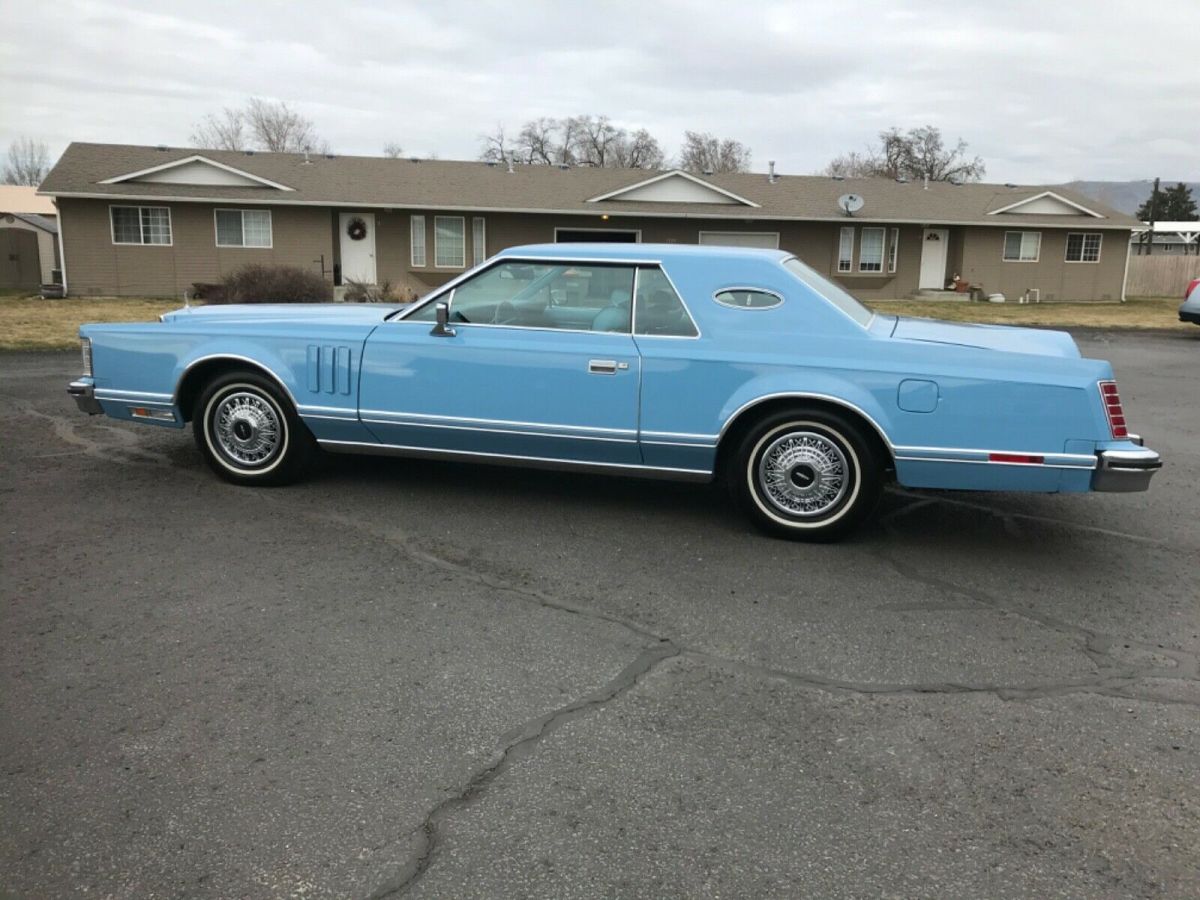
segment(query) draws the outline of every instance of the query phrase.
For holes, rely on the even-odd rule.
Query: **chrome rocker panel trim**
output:
[[[325,450],[336,453],[393,456],[451,460],[520,467],[622,475],[667,480],[705,482],[712,481],[713,472],[709,470],[669,468],[622,463],[598,463],[566,459],[512,455],[472,451],[445,450],[403,445],[321,439],[317,442]]]

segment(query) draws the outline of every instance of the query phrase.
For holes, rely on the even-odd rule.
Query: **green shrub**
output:
[[[226,275],[222,281],[223,295],[218,303],[295,303],[328,302],[333,298],[332,285],[320,275],[302,268],[289,266],[249,264]]]

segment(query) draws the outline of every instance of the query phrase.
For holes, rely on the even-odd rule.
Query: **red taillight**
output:
[[[1126,426],[1126,421],[1116,383],[1112,381],[1099,382],[1100,392],[1113,439],[1127,438],[1129,433]]]
[[[1038,455],[1006,453],[990,453],[988,457],[990,462],[1039,465],[1044,464],[1044,456]]]
[[[1198,286],[1200,286],[1200,279],[1193,279],[1188,285],[1184,293],[1184,298],[1185,300],[1189,298],[1193,290]]]

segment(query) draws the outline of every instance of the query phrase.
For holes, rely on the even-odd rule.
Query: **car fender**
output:
[[[896,380],[894,376],[878,377],[879,384],[873,390],[832,374],[809,370],[800,377],[795,373],[777,373],[756,378],[744,384],[726,401],[719,414],[718,433],[721,438],[740,416],[758,405],[778,399],[793,398],[799,402],[807,400],[828,403],[838,406],[866,421],[889,448],[893,445],[890,437],[891,423],[890,414],[879,400],[878,392],[886,392],[894,396]]]

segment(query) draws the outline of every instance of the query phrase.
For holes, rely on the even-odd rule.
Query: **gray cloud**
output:
[[[285,100],[312,117],[339,152],[377,154],[385,141],[399,141],[411,152],[472,159],[481,131],[541,115],[604,113],[624,125],[648,128],[673,150],[686,127],[737,137],[753,148],[757,168],[774,158],[783,172],[811,173],[838,152],[860,148],[884,127],[935,124],[951,139],[961,135],[988,162],[990,180],[1051,181],[1073,178],[1200,178],[1200,126],[1196,97],[1200,81],[1184,36],[1200,33],[1200,3],[1157,3],[1150,9],[1123,2],[882,2],[808,3],[624,2],[364,3],[341,0],[278,2],[115,2],[111,0],[57,0],[51,3],[7,3],[0,43],[0,143],[23,133],[46,140],[57,153],[71,140],[185,144],[192,125],[206,113],[257,95]]]

